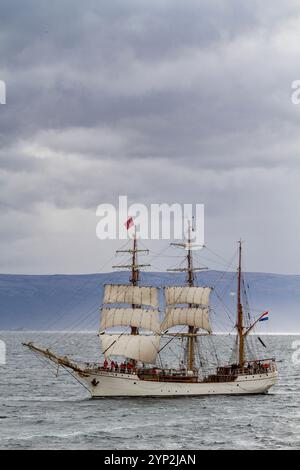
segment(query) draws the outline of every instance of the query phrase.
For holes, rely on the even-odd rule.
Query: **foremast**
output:
[[[160,336],[160,328],[158,304],[158,289],[155,287],[143,287],[139,286],[140,268],[151,266],[148,264],[138,264],[138,253],[149,253],[148,250],[139,249],[137,245],[137,240],[136,231],[134,231],[132,249],[118,250],[117,253],[129,253],[131,256],[131,264],[114,265],[113,268],[130,270],[131,274],[128,284],[111,284],[105,285],[104,290],[103,304],[101,309],[100,337],[102,345],[102,351],[106,358],[113,356],[120,356],[124,357],[134,365],[139,361],[143,363],[155,363],[156,357],[159,350]],[[106,330],[115,327],[125,327],[122,333],[116,334]],[[141,330],[150,332],[153,334],[141,334]],[[130,328],[130,332],[126,331]]]
[[[139,281],[140,275],[140,268],[146,267],[150,267],[150,264],[138,264],[138,253],[150,254],[148,249],[138,249],[137,239],[136,232],[136,228],[134,231],[132,248],[127,250],[117,250],[116,253],[129,253],[131,256],[131,265],[116,265],[112,268],[119,269],[128,269],[131,271],[131,275],[130,282],[132,286],[137,286]],[[139,334],[139,330],[136,326],[131,326],[131,335],[135,335]],[[132,304],[133,309],[141,307],[137,305]]]

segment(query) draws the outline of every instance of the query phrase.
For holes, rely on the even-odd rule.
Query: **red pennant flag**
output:
[[[127,221],[124,223],[126,224],[124,224],[127,230],[133,226],[134,226],[134,222],[132,217],[129,217]]]

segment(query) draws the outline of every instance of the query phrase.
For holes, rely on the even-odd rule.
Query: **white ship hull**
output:
[[[79,376],[88,388],[93,398],[114,397],[165,397],[188,396],[221,395],[265,394],[276,383],[277,377],[277,371],[254,375],[239,375],[234,381],[228,382],[207,383],[203,382],[191,383],[167,382],[149,381],[140,379],[136,374],[132,374],[108,372],[100,372],[91,373],[85,377]]]

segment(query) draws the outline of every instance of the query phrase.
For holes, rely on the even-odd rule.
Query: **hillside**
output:
[[[101,304],[102,284],[112,282],[126,282],[129,273],[119,273],[80,275],[0,275],[0,330],[31,330],[96,329],[99,321],[98,308]],[[260,328],[260,332],[300,332],[299,306],[300,302],[300,276],[267,274],[263,273],[245,273],[245,281],[250,287],[250,303],[257,313],[270,310],[270,321],[262,324]],[[224,273],[216,271],[207,271],[198,275],[198,284],[215,286],[215,291],[212,296],[212,304],[214,311],[212,315],[212,320],[216,330],[220,331],[232,327],[228,317],[235,318],[235,273]],[[142,279],[143,284],[156,286],[180,284],[184,278],[181,274],[157,273],[144,273]]]

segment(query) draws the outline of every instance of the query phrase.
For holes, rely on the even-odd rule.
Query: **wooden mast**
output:
[[[200,268],[199,267],[195,268],[193,265],[193,261],[191,245],[191,224],[189,221],[188,230],[188,240],[181,243],[171,243],[171,245],[183,248],[187,250],[187,254],[186,258],[187,262],[187,267],[181,268],[168,269],[168,271],[179,272],[187,272],[187,277],[186,281],[189,287],[194,286],[194,272],[202,270],[207,268],[206,267]],[[189,325],[188,328],[188,334],[182,334],[187,337],[187,361],[186,365],[188,370],[194,370],[195,364],[195,344],[197,331],[198,329],[194,327]],[[193,305],[189,303],[189,307],[193,307]]]
[[[137,243],[136,234],[136,230],[135,228],[133,240],[132,259],[131,279],[130,280],[132,285],[135,286],[138,284],[139,278],[139,268],[135,266],[137,266],[137,261],[136,263],[137,257]],[[131,334],[134,335],[140,334],[137,327],[131,327]],[[135,309],[136,305],[132,305],[132,308]]]
[[[244,339],[243,310],[241,298],[241,286],[242,270],[241,266],[242,260],[242,243],[240,239],[239,243],[239,263],[238,267],[237,290],[237,328],[239,340],[238,342],[239,346],[239,364],[240,368],[244,367],[245,358],[244,343]]]
[[[129,253],[132,255],[131,264],[127,265],[121,265],[113,266],[113,268],[125,268],[131,270],[131,275],[130,282],[132,286],[138,285],[140,272],[139,268],[144,267],[149,267],[151,264],[138,264],[137,255],[140,251],[141,252],[149,254],[149,250],[144,250],[138,249],[136,231],[135,227],[133,238],[133,244],[132,249],[124,250],[117,250],[116,254],[117,253]],[[131,327],[131,334],[134,335],[140,334],[137,327]],[[136,305],[132,305],[132,309],[141,307]]]
[[[187,352],[188,350],[187,359],[187,370],[194,370],[195,348],[195,336],[191,336],[196,333],[196,329],[192,326],[188,326],[188,332],[190,336],[188,336],[188,345]],[[194,284],[194,278],[192,258],[191,243],[191,228],[189,222],[188,233],[188,246],[187,261],[188,265],[187,276],[187,283],[191,288]],[[189,305],[190,307],[193,305]]]

